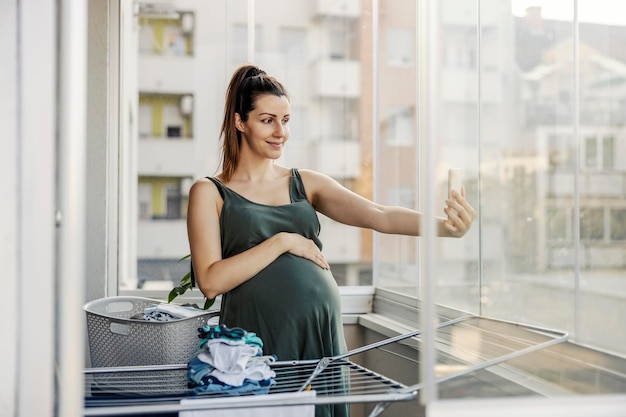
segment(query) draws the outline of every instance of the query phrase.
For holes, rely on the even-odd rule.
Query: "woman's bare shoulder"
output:
[[[217,186],[210,178],[206,177],[202,177],[195,180],[190,189],[190,196],[193,195],[203,196],[206,198],[213,198],[217,197],[221,199]]]
[[[318,171],[316,171],[309,169],[297,169],[303,181],[310,184],[315,187],[327,185],[333,181],[331,177]]]

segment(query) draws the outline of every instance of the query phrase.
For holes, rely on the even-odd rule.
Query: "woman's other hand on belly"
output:
[[[315,242],[311,239],[309,239],[299,234],[295,233],[282,232],[280,234],[283,241],[287,248],[286,252],[309,260],[313,262],[322,268],[327,270],[331,269],[329,265],[321,251]]]

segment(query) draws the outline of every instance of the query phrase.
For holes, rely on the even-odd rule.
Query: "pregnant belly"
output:
[[[321,268],[309,260],[289,254],[284,254],[254,277],[224,295],[220,317],[220,321],[230,327],[240,327],[256,333],[264,342],[263,350],[265,354],[276,354],[279,359],[302,359],[319,358],[345,351],[345,344],[342,327],[340,295],[335,281],[330,271]]]
[[[283,254],[255,276],[230,292],[227,297],[229,302],[224,307],[230,310],[235,309],[254,310],[258,314],[278,315],[283,314],[292,314],[296,311],[301,315],[322,308],[331,310],[340,308],[340,298],[337,285],[331,272],[306,259],[290,254]]]

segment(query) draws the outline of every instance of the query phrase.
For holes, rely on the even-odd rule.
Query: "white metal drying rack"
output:
[[[275,384],[267,395],[241,395],[237,408],[253,408],[271,406],[350,403],[376,403],[368,416],[377,417],[393,402],[414,400],[422,387],[421,383],[407,386],[346,359],[352,356],[420,335],[423,330],[416,330],[361,347],[343,354],[318,360],[279,361],[270,365],[276,373]],[[106,416],[160,413],[231,408],[232,404],[216,401],[203,401],[196,404],[192,401],[181,403],[182,399],[232,397],[228,394],[218,393],[193,395],[191,389],[187,388],[187,364],[168,365],[115,367],[85,369],[85,416]],[[566,341],[569,334],[526,325],[516,325],[543,339],[535,344],[532,340],[511,339],[521,347],[491,358],[485,358],[475,363],[468,363],[462,370],[437,378],[438,384]],[[314,389],[317,395],[305,399],[295,397],[292,402],[283,398],[272,401],[272,394],[301,392]],[[473,320],[503,321],[470,315],[441,322],[436,328],[441,329]],[[500,350],[507,349],[499,345]]]

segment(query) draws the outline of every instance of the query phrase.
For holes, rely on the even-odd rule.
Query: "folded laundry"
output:
[[[200,392],[217,392],[229,390],[232,393],[236,393],[247,392],[255,388],[268,388],[274,384],[275,372],[266,364],[275,360],[275,357],[261,357],[266,359],[266,361],[250,361],[250,365],[243,371],[239,373],[229,373],[221,371],[206,363],[197,358],[192,358],[188,364],[188,374],[189,386]],[[243,389],[239,390],[232,390],[239,387]],[[206,387],[209,385],[215,385],[212,387]]]
[[[158,304],[154,304],[144,309],[144,320],[150,320],[167,321],[175,319],[180,319],[194,317],[206,313],[206,310],[200,309],[195,307],[178,305],[169,303],[160,303]]]
[[[231,373],[240,373],[244,371],[249,359],[262,354],[262,350],[259,346],[245,344],[237,345],[233,345],[226,343],[219,339],[215,339],[209,341],[204,347],[204,349],[197,354],[198,358],[203,361],[210,364],[221,371]]]
[[[223,339],[237,341],[242,341],[247,344],[256,345],[262,348],[263,346],[262,340],[253,332],[249,332],[243,329],[236,327],[230,328],[223,324],[218,325],[206,325],[198,330],[199,332],[199,337],[204,340],[200,343],[203,344],[212,339]]]
[[[224,393],[230,395],[257,394],[268,393],[271,386],[275,384],[275,373],[269,365],[276,360],[275,356],[263,356],[261,339],[253,333],[240,328],[229,328],[222,324],[213,326],[208,325],[198,329],[201,340],[197,353],[188,363],[187,369],[188,385],[195,394],[206,393]]]
[[[166,322],[174,320],[178,320],[179,318],[172,315],[168,313],[157,311],[150,311],[152,312],[147,312],[136,318],[138,319],[147,321],[151,321]]]
[[[193,390],[193,394],[199,394],[216,393],[231,395],[242,395],[253,394],[257,395],[264,394],[268,394],[271,387],[275,385],[274,379],[268,379],[260,381],[245,380],[243,384],[239,386],[233,386],[223,383],[215,378],[208,376],[206,378],[206,385],[195,386]]]

